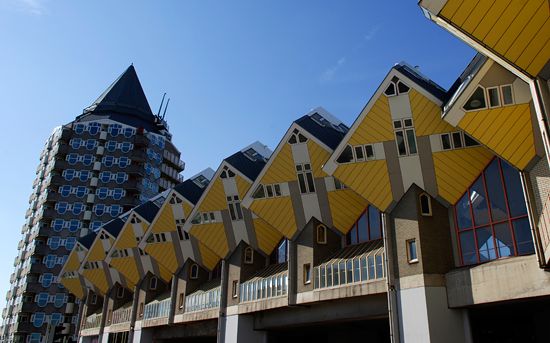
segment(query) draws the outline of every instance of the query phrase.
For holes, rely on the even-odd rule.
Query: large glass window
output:
[[[534,249],[520,177],[518,171],[504,161],[496,158],[489,165],[461,198],[454,207],[455,211],[456,226],[461,264],[466,265],[479,263],[496,259],[502,257],[522,255],[534,253]]]
[[[350,245],[356,244],[372,240],[379,239],[382,237],[381,225],[381,215],[379,210],[375,207],[369,205],[365,211],[364,211],[353,225],[346,237],[347,239],[347,244]]]

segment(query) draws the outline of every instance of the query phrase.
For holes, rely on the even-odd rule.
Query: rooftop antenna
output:
[[[157,117],[160,117],[160,114],[163,104],[166,94],[167,93],[164,93],[157,115]]]
[[[161,119],[164,120],[166,113],[170,100],[170,98],[168,98],[163,114]]]

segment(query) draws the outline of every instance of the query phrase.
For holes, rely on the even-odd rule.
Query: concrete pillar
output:
[[[228,264],[225,259],[221,261],[221,274],[220,297],[220,305],[219,310],[217,340],[218,343],[225,342],[226,334],[226,315],[228,291],[228,284],[227,286],[228,278]]]
[[[232,343],[253,342],[258,343],[267,342],[267,333],[264,331],[258,331],[254,330],[254,319],[252,314],[246,315],[237,315],[233,315],[227,316],[226,323],[226,330],[224,340],[221,342],[228,343]]]

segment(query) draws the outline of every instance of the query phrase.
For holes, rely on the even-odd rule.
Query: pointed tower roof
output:
[[[107,112],[112,113],[129,114],[139,116],[147,120],[153,119],[153,114],[139,80],[133,65],[130,65],[98,98],[95,102],[84,110],[84,114],[91,113],[97,114]]]

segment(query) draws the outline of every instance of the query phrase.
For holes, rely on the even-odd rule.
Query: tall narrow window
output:
[[[199,275],[199,268],[197,264],[193,264],[191,267],[191,270],[190,275],[191,279],[198,279]]]
[[[252,248],[250,247],[246,247],[244,250],[244,263],[247,264],[252,264],[253,262],[254,252]]]
[[[311,282],[311,264],[308,263],[303,265],[304,274],[303,281],[304,279],[304,284],[310,284]]]
[[[406,242],[407,244],[407,250],[408,262],[410,263],[414,263],[418,262],[417,251],[416,241],[415,239],[411,239]]]
[[[502,101],[503,105],[509,105],[514,104],[513,93],[512,89],[512,85],[503,85],[502,87],[501,85]]]
[[[496,107],[500,106],[500,99],[499,88],[497,87],[493,87],[495,88],[488,88],[487,90],[489,103],[489,107]]]
[[[237,298],[238,296],[238,287],[239,281],[237,280],[233,280],[232,283],[232,296],[233,298]]]
[[[311,165],[307,163],[301,164],[296,165],[296,170],[301,194],[307,193],[311,193],[315,192],[314,181],[313,175],[311,169]]]
[[[421,215],[426,216],[432,216],[431,200],[429,195],[425,193],[421,193],[419,197]]]
[[[152,290],[156,290],[157,286],[158,280],[156,277],[152,277],[150,280],[149,285],[149,289]]]
[[[124,288],[120,287],[117,290],[117,298],[123,298],[124,296]]]
[[[412,117],[407,119],[395,120],[393,123],[395,134],[397,147],[399,156],[404,156],[413,155],[417,153],[417,148],[416,139]]]
[[[228,206],[231,218],[233,221],[238,220],[242,220],[243,218],[242,207],[241,209],[240,201],[238,195],[234,195],[236,196],[227,196],[227,198]]]
[[[318,225],[316,229],[316,231],[317,243],[322,244],[326,244],[327,242],[327,229],[325,225]]]
[[[185,297],[184,293],[180,293],[179,296],[178,301],[178,305],[179,309],[182,309],[184,305],[184,301]]]

